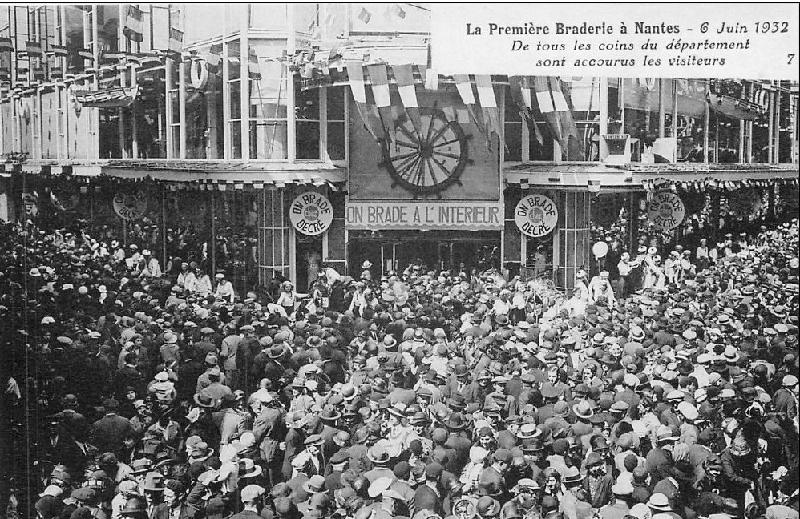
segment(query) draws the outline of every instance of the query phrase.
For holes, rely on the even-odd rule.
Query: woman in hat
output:
[[[212,294],[213,288],[212,282],[210,277],[207,272],[205,272],[199,265],[196,269],[196,277],[195,292],[198,297],[204,298]]]
[[[291,316],[295,311],[298,295],[291,281],[286,280],[281,285],[280,294],[276,302],[283,310],[286,317]]]

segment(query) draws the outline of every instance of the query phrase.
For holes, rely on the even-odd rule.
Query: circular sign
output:
[[[135,220],[141,218],[145,213],[147,206],[146,194],[140,190],[130,193],[122,193],[118,192],[114,197],[113,202],[114,211],[124,220]]]
[[[667,190],[662,190],[653,194],[652,198],[648,204],[648,219],[657,227],[663,230],[671,230],[677,227],[683,220],[685,216],[685,207],[680,197],[676,194]]]
[[[302,194],[295,198],[290,207],[290,219],[295,229],[299,232],[307,235],[314,236],[322,234],[328,229],[332,222],[333,218],[333,209],[329,200],[324,196],[313,191],[309,191]]]
[[[592,252],[595,257],[599,259],[604,257],[608,254],[609,247],[607,243],[603,241],[599,241],[594,244],[592,248]]]
[[[522,233],[531,237],[540,237],[549,234],[556,226],[558,219],[558,211],[554,202],[546,196],[539,194],[532,194],[525,197],[516,205],[515,212],[515,223]]]

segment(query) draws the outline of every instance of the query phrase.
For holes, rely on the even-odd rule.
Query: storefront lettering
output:
[[[469,203],[465,204],[443,203],[350,203],[347,208],[347,227],[352,228],[390,228],[418,229],[433,228],[470,229],[502,229],[501,209],[498,203]]]
[[[295,229],[299,232],[304,234],[313,236],[321,234],[326,231],[332,222],[333,218],[333,209],[331,204],[327,198],[320,194],[315,192],[306,192],[295,198],[290,207],[290,219]]]
[[[135,220],[141,218],[145,213],[147,206],[146,194],[142,191],[138,191],[131,193],[117,193],[112,202],[114,210],[118,216],[125,220]]]
[[[558,211],[554,202],[549,198],[543,195],[537,194],[532,194],[522,198],[515,208],[515,222],[522,233],[528,236],[535,237],[543,236],[551,232],[556,226],[558,219]]]
[[[648,217],[652,224],[658,228],[665,230],[671,230],[678,226],[683,220],[685,216],[685,207],[681,199],[677,194],[670,191],[659,191],[653,195],[648,207]]]

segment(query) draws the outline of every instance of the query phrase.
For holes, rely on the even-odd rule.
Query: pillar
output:
[[[507,269],[511,272],[520,271],[525,265],[522,255],[522,240],[524,239],[514,219],[514,211],[524,194],[519,187],[515,186],[506,188],[504,195],[505,212],[504,227],[502,238],[502,250],[503,268]]]
[[[323,263],[335,269],[341,274],[346,274],[346,247],[345,212],[345,196],[343,192],[329,191],[328,197],[333,206],[334,213],[334,217],[330,227],[323,237]]]
[[[587,191],[560,191],[555,194],[559,208],[558,227],[559,238],[558,243],[558,254],[559,260],[557,282],[561,288],[573,288],[575,275],[579,269],[589,269],[591,249],[590,222],[591,193]]]

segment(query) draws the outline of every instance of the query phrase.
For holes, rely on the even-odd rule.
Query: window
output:
[[[66,59],[66,68],[65,73],[73,73],[82,71],[85,66],[85,59],[77,54],[77,51],[84,49],[89,49],[90,42],[84,40],[84,17],[88,17],[87,13],[77,7],[64,5],[62,10],[66,27],[64,45],[66,46],[69,53]]]
[[[180,158],[180,99],[179,68],[183,63],[171,60],[167,60],[166,71],[167,104],[168,130],[170,139],[167,151],[168,158]]]
[[[137,148],[138,158],[166,158],[166,140],[164,128],[166,119],[165,102],[165,67],[157,67],[137,72],[137,82],[140,88],[139,102],[132,105],[134,109],[134,115],[136,122]]]
[[[120,22],[119,11],[119,7],[116,3],[112,5],[96,5],[97,17],[98,35],[100,42],[100,47],[101,51],[115,51],[119,50],[118,46],[119,40],[119,26]]]
[[[126,129],[126,125],[120,123],[120,116],[125,112],[118,108],[98,108],[99,120],[99,158],[103,159],[112,158],[122,158]],[[119,77],[115,75],[100,81],[100,88],[103,89],[111,88],[120,86]]]
[[[186,120],[187,130],[186,157],[192,159],[219,159],[223,157],[224,149],[223,115],[222,76],[222,66],[213,67],[204,61],[198,60],[188,63],[189,74],[187,82],[186,103]],[[204,84],[192,85],[192,78],[198,79],[207,72],[207,79]]]
[[[325,90],[317,88],[301,91],[299,79],[295,83],[295,107],[296,129],[296,159],[320,159],[320,92]]]
[[[249,124],[250,148],[250,158],[264,160],[280,160],[288,158],[288,126],[287,121],[288,111],[288,90],[287,69],[282,63],[265,59],[281,55],[280,41],[275,42],[261,42],[251,49],[251,67],[256,67],[250,81],[250,120]]]
[[[238,40],[227,44],[228,68],[228,112],[229,114],[228,121],[230,137],[230,159],[242,159],[241,134],[241,97],[242,93],[241,86],[241,67],[240,44]]]
[[[324,89],[326,92],[326,100],[327,104],[326,109],[327,119],[326,123],[327,135],[327,142],[326,142],[328,158],[333,161],[346,159],[346,134],[347,130],[345,109],[348,89],[341,87],[329,87]]]
[[[531,88],[533,119],[535,123],[535,131],[532,131],[527,122],[523,120],[518,107],[514,100],[508,87],[505,94],[505,160],[510,162],[547,161],[555,160],[555,145],[554,130],[538,107],[535,91]],[[572,105],[572,117],[577,130],[577,138],[582,144],[583,154],[579,156],[569,156],[562,148],[562,158],[569,160],[599,160],[597,142],[592,140],[592,136],[599,132],[599,94],[600,84],[599,80],[590,78],[578,78],[562,83],[566,101]]]
[[[506,89],[506,94],[504,128],[505,150],[505,161],[514,162],[518,162],[523,160],[522,146],[523,122],[518,105],[512,98],[510,93],[510,89]]]

